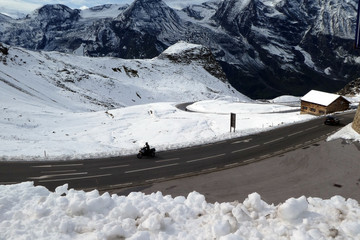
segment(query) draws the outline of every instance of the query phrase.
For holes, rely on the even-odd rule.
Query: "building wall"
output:
[[[337,99],[327,107],[327,113],[330,113],[338,111],[344,111],[348,109],[349,109],[349,102],[342,97],[340,97]]]
[[[301,113],[307,113],[315,115],[321,115],[326,114],[327,109],[326,108],[325,106],[320,105],[304,101],[301,101]]]
[[[352,128],[357,132],[360,134],[360,104],[358,108],[352,124]]]

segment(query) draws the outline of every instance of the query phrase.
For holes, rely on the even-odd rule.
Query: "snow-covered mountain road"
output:
[[[95,189],[106,191],[130,187],[136,187],[162,181],[196,175],[234,167],[258,161],[266,158],[309,145],[324,139],[330,134],[352,121],[354,116],[354,112],[340,114],[341,126],[324,126],[322,117],[302,123],[276,129],[271,131],[207,145],[165,152],[159,152],[156,158],[150,158],[136,159],[135,153],[131,156],[118,157],[103,159],[92,159],[72,161],[40,162],[0,162],[0,184],[7,184],[28,181],[34,181],[36,185],[42,185],[52,190],[61,185],[69,182],[69,187],[77,189]]]

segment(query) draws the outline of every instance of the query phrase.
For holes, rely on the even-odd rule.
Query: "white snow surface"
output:
[[[290,198],[277,206],[264,202],[259,194],[253,192],[242,202],[207,203],[204,195],[194,191],[189,193],[187,197],[166,195],[158,192],[147,195],[140,192],[133,192],[126,196],[111,195],[107,193],[101,194],[96,190],[89,192],[79,191],[68,188],[67,184],[57,187],[53,193],[41,186],[34,186],[31,181],[18,184],[10,185],[0,185],[0,226],[1,234],[0,239],[7,239],[68,240],[97,239],[101,240],[124,239],[150,240],[155,239],[217,239],[221,240],[268,239],[360,239],[360,207],[357,201],[337,196],[325,200],[309,197]]]
[[[296,103],[300,104],[300,97],[293,96],[289,95],[282,95],[284,96],[280,96],[273,99],[268,102],[277,103]]]
[[[355,131],[352,127],[352,123],[350,123],[343,128],[327,138],[327,142],[328,141],[339,139],[343,139],[347,140],[360,142],[360,134]]]

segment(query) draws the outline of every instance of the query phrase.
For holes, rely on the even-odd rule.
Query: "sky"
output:
[[[108,0],[104,1],[96,0],[0,0],[0,13],[2,13],[13,17],[21,15],[25,15],[42,6],[48,4],[62,4],[74,9],[81,9],[106,4],[129,4],[133,2],[133,0]],[[193,4],[197,2],[205,2],[202,0],[164,0],[168,5],[174,8],[180,9],[190,3]]]

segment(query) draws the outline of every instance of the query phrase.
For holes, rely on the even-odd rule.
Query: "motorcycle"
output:
[[[152,148],[148,150],[147,151],[146,147],[144,147],[140,149],[137,155],[137,158],[141,159],[144,155],[145,156],[155,157],[155,152],[156,152],[155,148]]]

